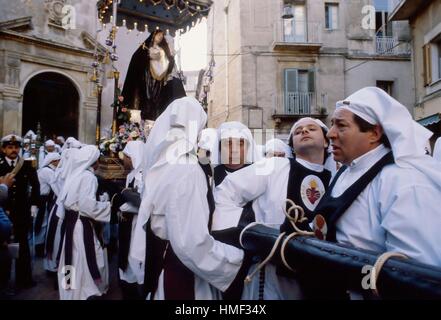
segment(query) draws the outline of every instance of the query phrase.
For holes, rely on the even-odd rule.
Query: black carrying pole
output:
[[[369,267],[374,265],[380,254],[304,236],[297,236],[289,241],[285,249],[285,257],[289,266],[295,270],[294,276],[306,284],[311,284],[316,293],[328,292],[326,286],[337,285],[346,290],[354,290],[370,296],[371,290],[362,287],[363,280],[371,273],[366,271]],[[423,264],[410,260],[391,258],[384,265],[378,277],[377,288],[382,299],[436,299],[441,300],[441,268]],[[267,257],[280,233],[279,230],[262,225],[256,225],[246,229],[242,236],[242,242],[244,249],[263,259]],[[282,267],[281,256],[281,245],[278,246],[277,253],[271,261]],[[329,295],[330,299],[336,298]],[[322,294],[320,298],[326,298]]]

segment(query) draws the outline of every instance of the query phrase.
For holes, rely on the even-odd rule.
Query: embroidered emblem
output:
[[[319,202],[321,198],[325,192],[325,188],[323,182],[317,176],[313,175],[309,175],[302,180],[301,187],[301,196],[302,200],[306,207],[311,211],[313,211]]]
[[[311,181],[310,186],[310,188],[306,189],[306,195],[310,203],[315,204],[315,203],[320,197],[320,193],[317,189],[317,184],[315,181]]]
[[[326,240],[327,230],[327,225],[325,220],[323,216],[319,214],[317,214],[314,219],[313,222],[313,230],[316,237],[317,238],[321,240]]]

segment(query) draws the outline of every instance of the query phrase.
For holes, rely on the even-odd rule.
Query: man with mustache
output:
[[[40,188],[37,174],[30,161],[26,161],[19,157],[22,139],[16,135],[12,134],[4,137],[1,141],[3,154],[0,157],[0,177],[12,172],[15,174],[15,181],[9,190],[8,197],[4,207],[13,225],[13,233],[15,241],[19,243],[19,257],[16,262],[16,275],[15,279],[17,288],[29,288],[35,285],[32,279],[31,260],[30,251],[28,241],[28,236],[32,223],[31,212],[36,215],[40,198]],[[29,187],[31,187],[31,193],[29,196]]]
[[[323,216],[327,224],[326,240],[380,253],[394,252],[403,254],[410,258],[422,263],[441,266],[441,235],[439,231],[441,227],[439,204],[434,199],[441,197],[441,176],[438,163],[432,158],[424,154],[424,147],[432,133],[414,121],[406,108],[382,90],[374,87],[367,87],[356,92],[343,101],[338,102],[332,118],[332,126],[327,135],[331,142],[334,159],[343,164],[331,183],[329,188],[314,212]]]

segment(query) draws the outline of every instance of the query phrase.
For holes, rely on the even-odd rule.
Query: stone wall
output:
[[[75,1],[76,17],[76,30],[66,30],[51,22],[54,14],[54,1],[44,1],[40,0],[28,1],[12,1],[0,0],[1,9],[0,22],[27,17],[31,17],[30,24],[22,26],[18,29],[0,31],[0,134],[4,135],[13,132],[22,134],[22,107],[23,95],[27,82],[38,74],[46,72],[53,72],[61,74],[68,78],[77,90],[80,98],[79,109],[79,139],[86,143],[95,143],[95,131],[97,102],[93,87],[89,80],[91,70],[90,66],[93,60],[93,50],[85,45],[82,36],[82,32],[95,33],[94,12],[94,3],[90,1]]]
[[[410,22],[411,26],[413,43],[413,57],[416,93],[416,102],[415,115],[417,119],[422,118],[441,112],[441,81],[436,81],[431,86],[424,86],[423,46],[432,40],[432,38],[438,36],[441,32],[441,1],[438,0],[433,2],[423,10]]]
[[[376,55],[375,31],[363,29],[361,23],[363,15],[361,7],[373,4],[373,0],[334,1],[313,0],[305,1],[308,24],[317,25],[321,45],[318,52],[308,48],[301,50],[291,49],[282,51],[273,49],[275,42],[280,41],[283,0],[252,0],[230,1],[229,20],[230,31],[228,35],[230,50],[228,90],[226,90],[226,72],[224,55],[226,48],[225,22],[223,8],[228,1],[215,0],[215,8],[210,15],[208,22],[209,29],[214,27],[214,32],[208,31],[209,44],[214,41],[214,49],[216,64],[214,80],[209,93],[209,126],[214,127],[227,120],[238,120],[254,128],[261,112],[261,129],[277,129],[277,134],[286,135],[292,123],[276,123],[273,118],[273,114],[283,112],[284,68],[315,69],[315,86],[317,101],[317,108],[326,108],[328,115],[332,114],[336,102],[367,85],[375,86],[377,80],[385,80],[394,81],[396,98],[411,109],[414,93],[412,84],[413,78],[410,57],[386,57]],[[325,30],[325,2],[334,2],[339,4],[339,25],[337,30]],[[393,28],[400,39],[409,39],[408,23],[394,22]],[[227,94],[230,108],[226,108]],[[230,111],[227,119],[226,110]]]

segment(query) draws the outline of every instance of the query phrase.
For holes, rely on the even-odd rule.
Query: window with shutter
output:
[[[286,114],[293,114],[296,112],[297,108],[296,101],[295,97],[298,91],[298,70],[296,69],[285,69],[285,88],[284,92],[285,102],[285,106],[284,104]]]
[[[432,81],[431,72],[432,68],[431,63],[431,47],[429,42],[428,44],[424,45],[423,48],[423,70],[424,82],[424,86],[426,86],[430,85]]]
[[[313,92],[315,92],[315,70],[308,70],[308,91],[312,93]]]
[[[392,22],[389,21],[389,11],[390,7],[388,1],[389,0],[374,0],[374,4],[376,11],[376,35],[380,37],[392,37],[393,35]]]
[[[297,92],[298,90],[298,70],[296,69],[286,69],[285,72],[285,90],[288,92]]]
[[[311,110],[311,105],[315,96],[315,72],[313,69],[309,70],[295,69],[285,69],[284,74],[284,82],[285,112],[288,114],[310,114]]]
[[[326,29],[331,30],[339,29],[338,28],[338,3],[325,3],[325,23]]]
[[[437,53],[438,69],[438,79],[441,79],[441,40],[439,40],[437,44],[437,50],[438,48]]]
[[[292,10],[294,17],[291,19],[284,20],[284,36],[286,42],[306,42],[306,34],[307,30],[306,23],[306,10],[304,4],[292,4]]]
[[[376,86],[381,89],[388,93],[389,95],[393,96],[393,86],[394,82],[392,81],[376,81]]]
[[[430,52],[431,50],[431,71],[432,69],[431,77],[432,83],[441,80],[441,35],[440,35],[431,41]]]
[[[306,70],[299,70],[298,75],[298,91],[304,93],[309,92],[309,86],[308,71]]]

